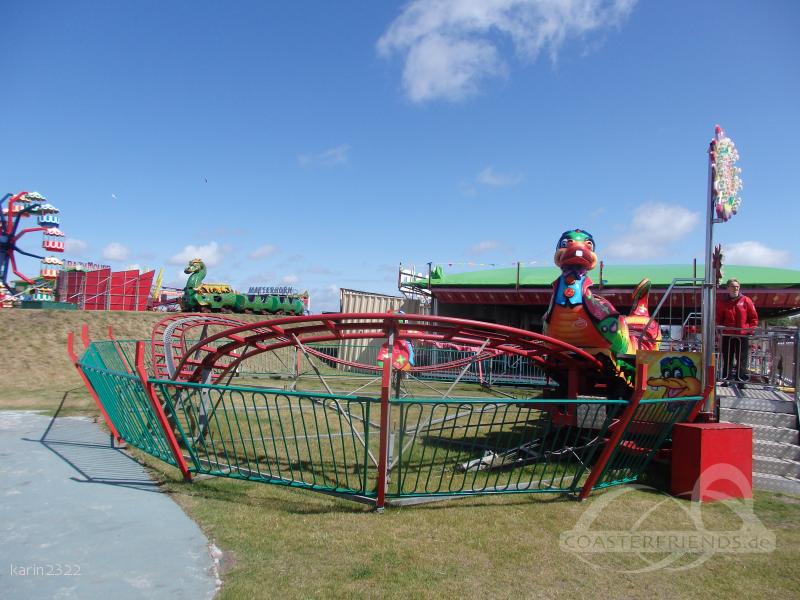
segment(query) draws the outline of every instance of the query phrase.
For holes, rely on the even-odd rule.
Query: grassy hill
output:
[[[14,309],[0,309],[0,361],[3,376],[0,388],[0,409],[39,409],[54,413],[68,392],[61,415],[94,411],[94,406],[66,352],[67,333],[71,331],[76,334],[76,352],[81,353],[80,329],[85,322],[89,327],[90,336],[94,339],[107,339],[110,326],[116,339],[149,339],[154,325],[167,315],[163,313],[144,312]],[[257,321],[265,318],[252,315],[236,315],[244,321]]]

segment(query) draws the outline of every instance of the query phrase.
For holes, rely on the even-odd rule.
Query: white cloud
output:
[[[639,206],[635,211],[626,232],[608,245],[608,250],[604,253],[608,256],[627,259],[643,259],[666,255],[669,245],[687,235],[700,221],[699,212],[693,212],[682,206],[672,204],[651,202]],[[603,253],[601,241],[600,252]]]
[[[302,154],[298,156],[298,162],[303,166],[320,165],[330,167],[340,165],[347,164],[351,147],[349,144],[343,144],[329,149],[316,154]]]
[[[323,311],[331,311],[338,312],[340,309],[340,287],[332,284],[327,286],[318,288],[314,287],[309,290],[309,294],[311,303],[310,310],[313,313],[320,313]]]
[[[89,244],[82,240],[74,238],[65,238],[65,253],[73,256],[84,257],[89,249]]]
[[[484,41],[454,38],[433,33],[410,44],[403,74],[403,81],[409,98],[415,103],[438,98],[452,101],[456,101],[476,93],[482,81],[491,77],[504,78],[507,74],[507,68],[499,57],[496,49],[489,43]]]
[[[791,261],[791,256],[788,251],[771,248],[757,241],[742,241],[744,242],[735,243],[728,245],[723,245],[723,264],[759,266],[771,266],[782,267],[787,265]]]
[[[277,252],[278,248],[274,245],[266,244],[268,245],[263,245],[257,248],[249,254],[249,258],[256,260],[265,258],[271,256]]]
[[[488,166],[479,173],[477,177],[477,181],[482,184],[490,186],[499,187],[513,186],[520,183],[523,179],[522,175],[509,173],[497,173],[492,166]]]
[[[219,265],[222,261],[229,249],[225,247],[221,247],[215,240],[207,244],[199,246],[189,245],[185,246],[181,251],[174,255],[168,260],[168,264],[181,265],[187,265],[192,259],[197,258],[202,259],[207,267],[213,267]]]
[[[297,276],[293,274],[289,274],[282,277],[281,282],[282,284],[287,285],[292,285],[296,284],[299,280]]]
[[[603,207],[599,207],[593,211],[589,215],[591,219],[595,219],[604,214],[607,212],[607,208]]]
[[[588,33],[621,24],[631,12],[637,0],[411,0],[377,42],[377,50],[384,58],[398,53],[404,57],[403,84],[408,97],[414,102],[442,99],[453,101],[462,99],[476,92],[484,80],[506,76],[508,68],[497,49],[509,39],[521,59],[533,62],[543,50],[554,60],[565,41],[570,38],[578,38]]]
[[[164,282],[164,285],[171,287],[184,288],[189,276],[188,274],[184,273],[182,269],[174,272],[173,277],[167,281]]]
[[[103,259],[114,261],[125,261],[130,255],[130,250],[125,246],[117,242],[112,242],[103,248],[101,255]]]
[[[492,251],[498,249],[500,246],[500,242],[493,240],[486,240],[478,243],[474,245],[470,248],[470,253],[475,254],[480,254]]]

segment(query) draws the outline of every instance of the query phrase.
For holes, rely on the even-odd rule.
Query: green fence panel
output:
[[[177,430],[179,441],[188,453],[188,460],[195,472],[315,489],[335,493],[374,495],[375,472],[366,465],[378,448],[370,446],[370,408],[375,399],[248,388],[154,381],[159,396],[164,402],[168,416]]]
[[[400,412],[397,442],[393,447],[397,476],[389,497],[444,496],[507,493],[574,493],[583,482],[602,443],[613,413],[605,407],[625,404],[619,401],[596,403],[574,401],[568,405],[575,413],[574,419],[563,421],[559,418],[560,408],[567,406],[563,400],[549,402],[540,400],[506,402],[488,401],[417,401],[405,399],[396,403]]]
[[[441,399],[406,397],[389,400],[388,500],[400,503],[424,499],[485,494],[532,493],[577,494],[586,482],[628,403],[622,400],[582,399],[569,400],[473,398]],[[153,379],[149,380],[192,472],[297,487],[372,501],[377,497],[381,407],[378,398],[238,386],[210,385]],[[174,466],[176,462],[146,390],[135,372],[135,340],[93,342],[80,359],[80,365],[122,438],[131,445]],[[667,440],[674,424],[686,419],[699,397],[672,399],[642,400],[593,488],[598,489],[636,480]],[[509,365],[486,365],[497,375]],[[295,355],[287,354],[279,359],[290,364]],[[518,374],[534,377],[517,364]]]
[[[144,388],[138,377],[124,373],[117,373],[91,366],[83,365],[83,370],[121,437],[128,443],[161,460],[177,466],[167,440]]]
[[[701,397],[684,397],[686,398],[646,400],[641,401],[628,425],[622,435],[619,443],[613,452],[604,471],[592,489],[598,489],[630,482],[637,480],[645,470],[657,452],[668,438],[675,423],[684,422]]]

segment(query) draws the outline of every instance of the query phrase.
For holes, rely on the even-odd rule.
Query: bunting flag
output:
[[[463,261],[459,262],[455,261],[443,261],[441,262],[437,261],[431,263],[434,265],[441,265],[451,267],[467,266],[470,267],[515,267],[519,264],[521,266],[529,266],[539,264],[540,261],[532,260],[530,261],[517,261],[506,263],[487,263],[468,261]]]

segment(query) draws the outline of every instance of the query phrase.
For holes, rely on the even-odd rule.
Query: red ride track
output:
[[[231,327],[245,324],[245,322],[237,319],[214,315],[185,313],[183,314],[171,315],[158,322],[154,328],[151,340],[152,370],[157,378],[169,378],[167,363],[168,358],[167,353],[171,354],[173,364],[178,363],[185,354],[188,344],[187,333],[199,327],[226,326]]]
[[[524,357],[533,361],[549,372],[571,373],[573,379],[602,374],[603,364],[584,350],[547,336],[507,326],[447,317],[409,314],[363,313],[339,313],[326,315],[296,316],[238,325],[209,336],[182,352],[176,370],[176,378],[193,382],[203,382],[204,374],[213,373],[213,380],[217,380],[244,360],[264,352],[287,347],[342,340],[388,339],[394,333],[394,340],[448,342],[472,348]],[[325,355],[326,360],[368,370],[376,370],[376,365],[352,362]],[[163,324],[181,319],[173,315],[157,325],[155,331],[164,331]],[[206,315],[209,324],[222,325],[223,318]],[[419,371],[443,368],[443,365],[415,367]],[[194,319],[191,328],[203,325],[202,320]],[[179,327],[183,341],[188,327]],[[456,362],[465,364],[461,360],[448,362],[448,368]]]

